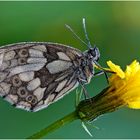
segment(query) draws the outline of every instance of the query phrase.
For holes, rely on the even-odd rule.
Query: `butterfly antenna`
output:
[[[86,40],[88,43],[88,47],[91,48],[92,46],[89,39],[86,28],[85,18],[83,18],[83,27],[85,35]]]
[[[85,43],[74,31],[69,25],[65,24],[66,28],[72,32],[77,39],[81,41],[84,45],[88,46],[89,45]]]

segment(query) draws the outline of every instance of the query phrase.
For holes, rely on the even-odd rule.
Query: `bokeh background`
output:
[[[82,18],[85,17],[87,22],[87,28],[91,42],[99,47],[101,53],[101,57],[99,63],[106,68],[106,61],[111,60],[115,63],[121,65],[124,69],[127,64],[131,63],[135,59],[140,60],[140,2],[0,2],[0,46],[12,43],[27,41],[38,41],[55,42],[70,45],[83,51],[88,49],[73,37],[72,33],[67,30],[64,25],[68,24],[77,32],[80,37],[84,39],[84,35],[82,27]],[[6,102],[0,99],[0,138],[25,138],[45,127],[56,120],[73,111],[75,102],[75,90],[61,100],[45,109],[36,113],[32,113],[13,108]],[[99,128],[99,130],[89,127],[94,139],[97,138],[140,138],[140,110],[133,110],[124,108],[115,112],[104,115],[98,118],[98,119],[92,123]],[[76,121],[70,124],[69,124],[49,135],[45,138],[91,138],[84,130],[81,126],[81,121]],[[93,78],[90,84],[86,86],[87,89],[90,95],[93,96],[101,91],[107,84],[104,76]]]

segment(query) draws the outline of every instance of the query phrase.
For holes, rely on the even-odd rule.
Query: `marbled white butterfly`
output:
[[[91,78],[95,75],[94,70],[94,65],[98,60],[100,56],[99,51],[97,47],[92,47],[90,43],[86,32],[85,23],[85,19],[83,19],[83,25],[89,49],[87,51],[83,52],[77,49],[67,46],[61,44],[44,42],[26,42],[7,45],[0,48],[0,95],[6,100],[18,108],[30,111],[37,111],[47,107],[47,106],[63,97],[65,95],[80,84],[84,84],[89,83]]]

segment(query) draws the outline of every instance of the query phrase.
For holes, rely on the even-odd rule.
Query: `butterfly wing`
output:
[[[26,42],[24,43],[13,44],[7,46],[1,47],[0,52],[0,95],[6,100],[18,108],[30,111],[37,111],[42,109],[46,107],[50,104],[58,100],[71,90],[75,88],[79,84],[76,77],[76,73],[74,69],[76,66],[73,64],[77,57],[82,55],[81,51],[75,49],[64,45],[52,43],[40,43],[35,42],[31,43]]]

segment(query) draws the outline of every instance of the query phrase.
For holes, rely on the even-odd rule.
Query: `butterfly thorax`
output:
[[[74,61],[77,68],[76,71],[77,69],[77,76],[79,81],[85,83],[85,84],[90,82],[91,79],[94,73],[94,69],[92,60],[88,58],[90,57],[86,54],[88,53],[82,53],[84,54],[80,57],[76,59],[78,60]]]
[[[93,47],[95,48],[91,48],[83,53],[82,56],[81,56],[77,59],[78,65],[78,75],[77,73],[79,81],[85,83],[85,84],[90,82],[91,79],[94,74],[94,65],[95,61],[97,62],[100,56],[100,55],[99,51],[97,47]]]

